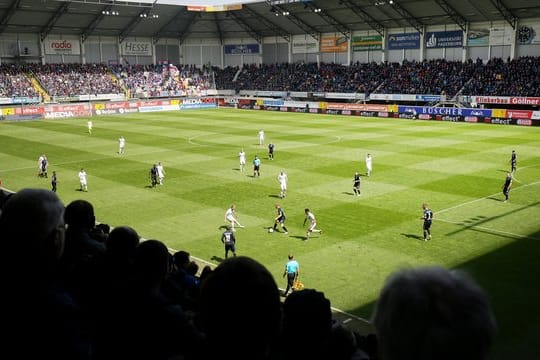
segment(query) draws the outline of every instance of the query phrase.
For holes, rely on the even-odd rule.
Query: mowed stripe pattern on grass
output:
[[[500,230],[529,236],[538,231],[539,206],[538,185],[533,184],[540,179],[540,129],[451,123],[218,109],[214,110],[174,112],[95,118],[92,136],[86,133],[86,119],[50,120],[0,124],[0,174],[6,187],[16,190],[26,187],[50,187],[47,180],[36,177],[37,159],[42,152],[49,157],[51,171],[56,170],[59,177],[59,194],[66,204],[79,197],[94,203],[98,220],[113,225],[130,224],[145,237],[163,240],[172,248],[189,250],[194,256],[216,263],[224,256],[220,240],[224,211],[232,203],[237,204],[239,220],[247,228],[238,230],[238,253],[254,257],[269,268],[279,285],[283,285],[281,274],[288,253],[293,253],[300,262],[302,280],[306,286],[324,291],[336,307],[367,318],[386,275],[403,266],[434,264],[455,267],[518,241],[515,236],[504,236]],[[502,203],[500,191],[512,149],[518,152],[518,171],[510,203]],[[432,242],[421,242],[421,205],[425,201],[435,211]],[[266,228],[272,225],[276,201],[281,203],[287,215],[288,237],[280,233],[267,234]],[[313,211],[324,233],[304,242],[303,211],[307,207]],[[365,175],[364,156],[372,153],[374,168],[372,177],[362,176],[362,196],[352,196],[352,180],[355,169]],[[166,170],[165,186],[148,188],[150,166],[160,160]],[[265,129],[266,141],[275,143],[275,160],[267,160],[267,147],[259,146],[257,134],[260,129]],[[289,175],[289,190],[286,199],[279,199],[278,173],[283,170]],[[79,193],[77,173],[82,166],[88,173],[89,193]],[[261,178],[253,178],[250,162],[256,154],[262,158]],[[243,174],[238,168],[238,153],[242,147],[247,152],[248,166]],[[121,156],[116,153],[120,134],[126,138],[126,154]],[[480,226],[494,231],[478,231]]]

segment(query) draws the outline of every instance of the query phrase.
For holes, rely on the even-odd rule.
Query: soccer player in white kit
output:
[[[371,174],[372,170],[372,159],[371,154],[368,153],[366,156],[365,160],[367,172],[366,176],[367,174],[368,178]]]
[[[259,143],[260,145],[264,145],[264,139],[265,135],[264,134],[264,130],[261,129],[259,132]]]
[[[239,156],[240,171],[243,172],[246,164],[246,152],[245,154],[244,149],[241,149],[238,156]]]
[[[307,208],[305,210],[305,214],[306,216],[304,222],[304,226],[308,219],[310,223],[306,234],[306,240],[308,240],[312,232],[317,232],[322,234],[322,230],[318,229],[316,229],[316,219],[314,214]]]
[[[156,165],[158,177],[159,183],[160,185],[164,185],[163,184],[164,177],[166,173],[162,164],[160,163],[162,162],[158,162],[157,167]]]
[[[125,138],[122,136],[121,135],[118,141],[119,141],[119,149],[118,154],[122,155],[124,153],[125,143]]]
[[[87,175],[84,169],[82,167],[78,175],[80,183],[80,191],[84,191],[86,192],[88,191],[87,182]]]
[[[91,136],[92,133],[92,130],[93,124],[91,120],[89,120],[87,122],[88,132]]]
[[[232,231],[235,231],[235,225],[238,225],[239,227],[244,228],[244,226],[239,223],[235,216],[235,208],[236,210],[235,204],[232,204],[227,210],[225,214],[225,221],[230,223]]]
[[[278,176],[278,180],[280,184],[280,198],[284,198],[286,194],[287,188],[287,183],[288,179],[287,174],[282,171],[281,171],[279,175]]]

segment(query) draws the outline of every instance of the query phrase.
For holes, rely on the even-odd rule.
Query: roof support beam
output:
[[[190,17],[186,23],[184,27],[180,32],[179,37],[179,44],[182,44],[187,36],[189,35],[189,31],[191,27],[196,21],[199,15],[198,13],[193,13]]]
[[[445,0],[435,0],[435,1],[450,17],[463,31],[464,31],[468,30],[466,28],[467,20],[457,11]]]
[[[22,0],[13,0],[13,1],[8,9],[2,19],[0,19],[0,34],[4,32],[9,22],[9,21],[14,14],[18,8],[21,1]]]
[[[248,12],[251,16],[256,17],[258,21],[262,23],[275,33],[282,37],[284,39],[288,42],[290,42],[291,38],[290,34],[283,29],[264,17],[264,16],[260,15],[246,5],[244,5],[243,10],[244,11]]]
[[[320,33],[314,28],[308,24],[304,22],[295,15],[290,13],[286,9],[281,6],[277,5],[272,5],[272,1],[266,0],[267,4],[271,7],[279,11],[279,15],[283,14],[284,12],[289,13],[286,17],[287,19],[296,25],[300,28],[306,33],[313,37],[314,39],[319,40],[320,38]]]
[[[154,0],[151,6],[147,9],[142,10],[136,17],[132,19],[128,25],[123,29],[119,35],[119,42],[122,43],[125,39],[140,22],[144,17],[145,19],[147,14],[148,15],[151,10],[158,0]]]
[[[168,22],[157,31],[156,31],[152,37],[155,44],[161,38],[167,36],[165,35],[172,32],[170,31],[165,30],[167,29],[174,23],[179,20],[180,20],[181,16],[188,12],[187,11],[186,7],[182,7],[180,11]]]
[[[244,20],[233,11],[229,11],[230,14],[238,24],[259,43],[262,43],[263,36],[255,30],[248,25]]]
[[[507,22],[511,25],[512,29],[516,29],[517,18],[516,17],[505,5],[502,0],[490,0],[491,2],[495,7],[501,14]]]
[[[90,24],[86,27],[81,35],[81,38],[83,42],[90,36],[104,17],[104,13],[108,11],[111,11],[112,7],[112,5],[108,5],[103,8],[101,12],[96,15],[92,20]]]
[[[218,20],[217,12],[214,12],[213,17],[214,15],[214,19],[216,26],[217,34],[220,41],[220,44],[223,44],[223,33],[221,28],[219,18]],[[227,16],[229,15],[228,13]]]
[[[401,15],[403,19],[404,19],[414,28],[421,34],[423,34],[424,30],[424,24],[423,24],[415,17],[408,11],[405,9],[395,1],[394,1],[392,5],[392,8]]]
[[[317,12],[315,12],[329,24],[333,26],[338,31],[342,34],[348,39],[350,38],[351,30],[345,25],[332,16],[324,10],[317,6],[315,2],[314,1],[306,3],[310,8],[313,12],[314,8],[320,10]]]
[[[384,25],[367,13],[360,7],[353,3],[349,0],[341,0],[344,5],[363,20],[373,29],[382,36],[384,36],[384,32],[385,28]]]
[[[46,38],[53,28],[55,24],[61,16],[67,12],[70,2],[71,1],[66,1],[61,4],[54,14],[49,20],[45,26],[42,29],[40,33],[40,37],[42,41]]]

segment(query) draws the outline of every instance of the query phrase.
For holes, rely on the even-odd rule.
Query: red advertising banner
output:
[[[507,110],[506,113],[506,118],[511,118],[518,119],[516,118],[525,119],[531,119],[533,114],[533,111],[525,110]]]
[[[24,107],[18,107],[14,108],[14,113],[17,115],[40,115],[44,113],[44,107],[42,106],[26,106]]]

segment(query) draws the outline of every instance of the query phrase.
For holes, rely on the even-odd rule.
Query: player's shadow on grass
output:
[[[210,258],[212,259],[210,260],[215,261],[219,263],[223,262],[225,259],[221,257],[217,256],[215,256],[215,255]]]
[[[277,198],[281,198],[279,195],[271,194],[269,195],[268,196],[268,197]]]
[[[307,241],[307,237],[305,236],[296,235],[293,235],[289,236],[289,237],[298,239],[303,241]]]
[[[487,199],[500,202],[503,202],[504,200],[503,198],[495,197],[488,197]]]
[[[405,236],[405,237],[418,240],[422,240],[423,242],[423,237],[419,235],[415,234],[409,234],[401,233],[401,235]]]
[[[350,196],[355,195],[351,192],[348,192],[344,191],[346,192],[342,192],[342,194],[348,195],[352,195]]]

